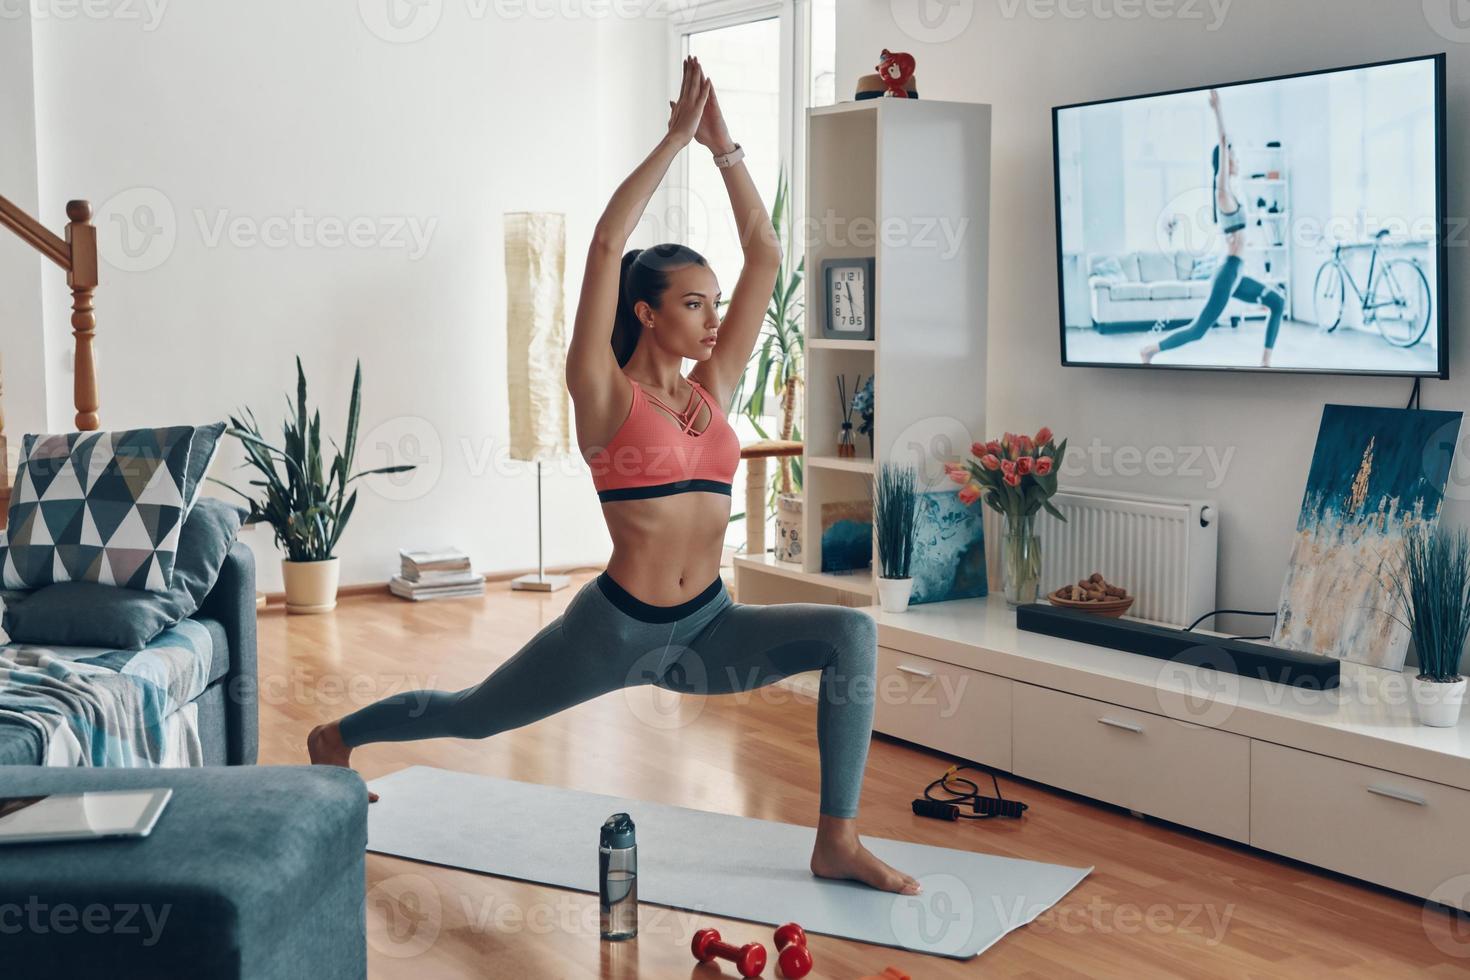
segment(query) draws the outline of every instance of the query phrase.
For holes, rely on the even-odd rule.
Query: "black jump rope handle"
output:
[[[1018,801],[980,797],[975,799],[973,805],[976,813],[985,816],[997,816],[1019,818],[1027,807]],[[951,803],[919,798],[912,801],[912,811],[916,815],[956,822],[959,818],[959,806]]]
[[[912,800],[912,809],[915,815],[953,821],[958,821],[958,807],[954,804],[919,798]]]

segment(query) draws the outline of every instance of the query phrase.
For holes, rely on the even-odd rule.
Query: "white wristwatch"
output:
[[[715,165],[720,168],[727,168],[742,160],[745,154],[740,144],[736,143],[734,147],[730,152],[720,155],[715,155],[713,158]]]

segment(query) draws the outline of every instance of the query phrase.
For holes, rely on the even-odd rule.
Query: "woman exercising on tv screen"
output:
[[[1238,175],[1239,166],[1226,132],[1218,91],[1210,88],[1208,98],[1217,123],[1218,141],[1212,152],[1213,182],[1213,214],[1225,237],[1227,254],[1217,270],[1205,305],[1191,324],[1144,348],[1140,354],[1143,363],[1148,364],[1162,351],[1171,350],[1203,338],[1224,311],[1232,296],[1267,307],[1269,314],[1261,360],[1261,367],[1269,367],[1285,306],[1284,298],[1279,291],[1243,273],[1243,255],[1248,221],[1244,203],[1233,190],[1231,180]]]

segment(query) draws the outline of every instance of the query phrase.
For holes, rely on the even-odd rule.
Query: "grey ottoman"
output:
[[[365,905],[366,786],[352,769],[305,766],[241,766],[186,769],[115,769],[0,766],[0,797],[168,785],[174,792],[150,836],[143,839],[0,846],[0,974],[9,977],[127,977],[358,978],[366,976]]]

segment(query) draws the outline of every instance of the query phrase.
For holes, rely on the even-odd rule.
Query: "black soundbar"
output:
[[[1340,684],[1340,662],[1336,659],[1297,652],[1273,646],[1132,621],[1103,617],[1075,610],[1038,603],[1019,606],[1016,611],[1019,629],[1276,683],[1314,689],[1332,689]]]

